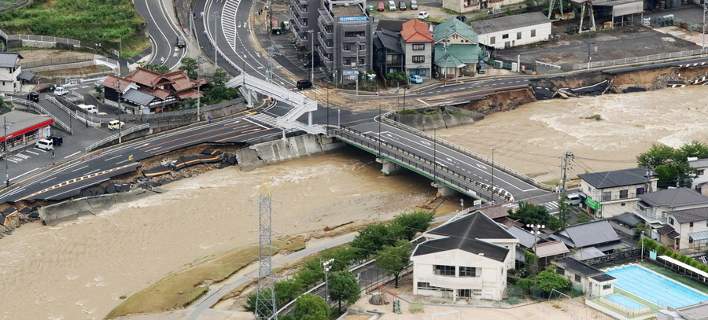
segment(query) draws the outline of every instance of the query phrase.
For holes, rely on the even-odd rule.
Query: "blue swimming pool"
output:
[[[647,307],[642,304],[631,299],[625,296],[617,294],[613,294],[603,297],[612,302],[625,308],[626,309],[634,311],[638,311]]]
[[[638,265],[632,264],[610,269],[606,273],[616,278],[615,286],[620,289],[624,290],[660,307],[670,307],[677,308],[699,303],[708,300],[708,295],[702,293],[698,291]]]

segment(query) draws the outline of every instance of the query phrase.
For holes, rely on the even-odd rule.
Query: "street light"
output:
[[[331,269],[331,266],[334,261],[334,259],[330,259],[322,262],[322,266],[324,271],[325,283],[325,298],[327,303],[329,303],[328,283],[328,273]]]
[[[536,247],[538,240],[538,236],[543,233],[540,231],[545,228],[545,225],[541,224],[527,224],[526,227],[531,229],[533,229],[529,232],[534,235],[534,247],[533,245],[534,254],[536,254]]]

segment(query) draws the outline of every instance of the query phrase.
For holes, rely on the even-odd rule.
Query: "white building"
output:
[[[705,196],[688,188],[673,188],[639,195],[638,212],[646,221],[657,223],[668,223],[668,214],[673,211],[708,207],[708,196]]]
[[[426,241],[416,246],[412,254],[414,287],[412,292],[416,295],[432,296],[448,298],[454,301],[460,299],[477,299],[502,300],[505,291],[507,280],[507,270],[514,269],[517,239],[492,220],[480,212],[477,212],[448,222],[423,234]]]
[[[696,172],[693,178],[691,188],[703,194],[704,195],[708,196],[708,159],[699,159],[694,157],[688,159],[689,166]]]
[[[500,17],[492,19],[473,21],[471,25],[473,29],[478,35],[478,40],[480,44],[497,49],[501,49],[530,44],[549,40],[551,35],[551,22],[542,12],[532,12],[523,14]]]
[[[597,269],[571,257],[567,257],[554,262],[556,266],[556,273],[564,276],[571,281],[573,287],[581,291],[591,298],[605,296],[613,293],[615,278]]]
[[[690,250],[705,249],[708,245],[708,207],[688,209],[673,211],[668,214],[668,224],[679,234],[674,240],[673,247],[680,250]]]
[[[21,85],[18,77],[21,71],[20,61],[23,57],[16,53],[0,53],[0,93],[14,93],[20,91]]]
[[[525,2],[522,0],[442,0],[442,4],[443,8],[451,10],[460,13],[464,13],[482,10],[493,10],[497,11],[504,6],[518,4]]]
[[[586,197],[582,205],[589,213],[593,214],[597,217],[608,218],[621,214],[625,212],[635,210],[639,195],[657,190],[657,183],[658,179],[653,176],[650,171],[645,168],[633,168],[613,171],[587,173],[578,175],[581,180],[581,191]]]

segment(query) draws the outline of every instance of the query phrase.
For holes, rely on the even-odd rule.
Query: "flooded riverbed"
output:
[[[573,175],[589,171],[609,170],[636,166],[636,156],[645,151],[655,142],[676,146],[695,140],[708,142],[708,86],[702,86],[637,93],[609,95],[562,100],[558,99],[535,102],[522,106],[515,110],[493,114],[476,123],[437,131],[439,137],[467,148],[490,158],[494,148],[494,161],[543,181],[557,180],[560,176],[560,158],[565,151],[572,151],[577,158],[572,168]]]
[[[313,231],[347,222],[390,217],[404,209],[425,203],[434,195],[427,181],[413,175],[382,176],[372,158],[353,151],[344,151],[305,158],[243,172],[234,167],[211,171],[196,177],[175,182],[166,186],[167,192],[146,197],[130,203],[120,204],[111,210],[52,227],[30,224],[23,226],[12,235],[0,240],[0,319],[12,320],[65,319],[100,319],[120,301],[120,297],[139,290],[167,274],[203,257],[257,241],[257,198],[260,190],[271,190],[273,202],[273,231],[276,236]]]

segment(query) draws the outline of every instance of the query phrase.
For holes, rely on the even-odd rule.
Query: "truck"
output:
[[[89,114],[94,114],[98,113],[98,110],[96,106],[94,105],[79,104],[78,107],[83,111]]]
[[[282,26],[281,25],[279,21],[276,17],[271,17],[271,30],[272,34],[279,35],[283,32]]]

